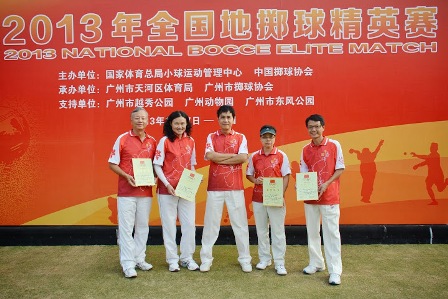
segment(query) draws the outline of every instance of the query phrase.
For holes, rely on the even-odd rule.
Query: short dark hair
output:
[[[217,112],[217,117],[219,118],[222,113],[230,112],[232,115],[234,119],[236,115],[235,111],[233,107],[229,105],[224,105],[220,107]]]
[[[305,125],[308,126],[308,122],[311,120],[312,121],[320,121],[320,123],[323,127],[325,124],[324,118],[321,115],[317,114],[312,114],[314,115],[310,115],[307,119],[306,117]]]
[[[176,139],[176,135],[173,130],[172,128],[172,124],[173,120],[179,117],[182,117],[186,119],[186,128],[185,132],[189,137],[192,129],[192,127],[188,116],[185,112],[181,111],[173,111],[167,118],[164,124],[163,129],[163,134],[168,137],[168,139],[172,142]]]

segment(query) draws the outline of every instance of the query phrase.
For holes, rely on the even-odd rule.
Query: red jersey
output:
[[[271,152],[267,155],[265,155],[262,149],[254,153],[250,156],[248,165],[247,166],[246,175],[251,175],[256,178],[261,177],[269,178],[270,177],[283,177],[291,173],[291,171],[288,158],[284,152],[274,147]],[[255,184],[253,192],[252,201],[257,202],[263,202],[263,185]]]
[[[141,141],[140,137],[134,134],[132,130],[128,132],[124,133],[118,137],[114,145],[111,153],[108,162],[118,165],[123,171],[132,176],[134,176],[132,162],[132,158],[149,158],[153,160],[156,148],[156,140],[151,136],[145,133],[145,139]],[[146,186],[134,187],[129,184],[126,178],[119,176],[118,181],[118,196],[127,197],[152,197],[152,186]]]
[[[221,191],[244,190],[242,168],[242,164],[230,165],[218,164],[211,161],[209,171],[208,186],[207,191]],[[233,130],[227,135],[223,134],[220,129],[218,131],[208,134],[205,152],[206,153],[211,151],[219,153],[248,154],[248,150],[246,137],[242,134],[238,133]]]
[[[316,145],[311,141],[309,144],[305,145],[302,151],[300,165],[300,172],[317,172],[318,186],[325,182],[333,176],[335,170],[345,168],[343,155],[341,146],[338,141],[325,137],[320,145]],[[304,201],[308,204],[317,204],[326,205],[339,204],[340,200],[339,195],[339,178],[330,184],[326,190],[317,201]]]
[[[184,134],[181,138],[177,138],[172,142],[165,136],[159,141],[154,160],[154,164],[162,166],[162,170],[168,182],[175,190],[185,167],[191,171],[191,166],[196,164],[195,143],[193,138],[184,133]],[[161,194],[170,195],[166,187],[161,180],[158,180],[158,192]]]

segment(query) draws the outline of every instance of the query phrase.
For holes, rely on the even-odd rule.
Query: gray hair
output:
[[[148,112],[142,107],[136,107],[131,113],[131,118],[132,120],[132,116],[135,112],[136,113],[140,111],[145,111],[148,116]]]

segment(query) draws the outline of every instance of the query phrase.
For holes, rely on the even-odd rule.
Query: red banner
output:
[[[174,110],[183,110],[191,117],[198,156],[197,170],[207,177],[209,164],[202,158],[207,134],[218,128],[216,110],[223,104],[234,105],[237,115],[234,129],[247,135],[250,153],[260,149],[259,129],[264,123],[277,127],[276,145],[288,155],[293,170],[297,172],[301,149],[309,138],[304,121],[309,114],[318,113],[326,118],[326,135],[341,142],[347,167],[341,178],[341,224],[448,224],[448,117],[445,97],[448,93],[447,80],[448,4],[444,1],[235,1],[212,3],[208,1],[52,1],[3,1],[0,5],[1,32],[0,117],[0,225],[111,225],[116,223],[117,176],[108,169],[107,161],[115,138],[130,128],[130,112],[137,106],[145,107],[150,115],[149,133],[157,139],[161,138],[164,119]],[[288,225],[304,224],[303,204],[296,202],[293,178],[286,195]],[[206,183],[202,183],[197,196],[197,224],[202,225],[206,196]],[[253,185],[245,179],[249,223],[254,224],[249,200]],[[161,224],[155,200],[150,219],[151,224]],[[228,217],[224,215],[222,224],[228,224]]]

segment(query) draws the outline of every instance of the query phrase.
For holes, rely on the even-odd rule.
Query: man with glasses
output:
[[[309,260],[309,265],[303,269],[304,274],[313,274],[317,272],[325,270],[325,265],[321,247],[320,224],[320,219],[322,216],[322,229],[324,244],[325,256],[330,276],[328,281],[332,285],[339,285],[341,282],[342,266],[341,249],[341,242],[339,228],[340,209],[339,206],[340,201],[339,194],[339,179],[345,167],[342,150],[339,142],[324,136],[325,124],[323,117],[317,114],[313,114],[307,118],[305,122],[310,136],[312,140],[302,149],[300,167],[300,172],[316,172],[318,180],[318,201],[305,201],[304,208],[305,212],[308,242]]]

